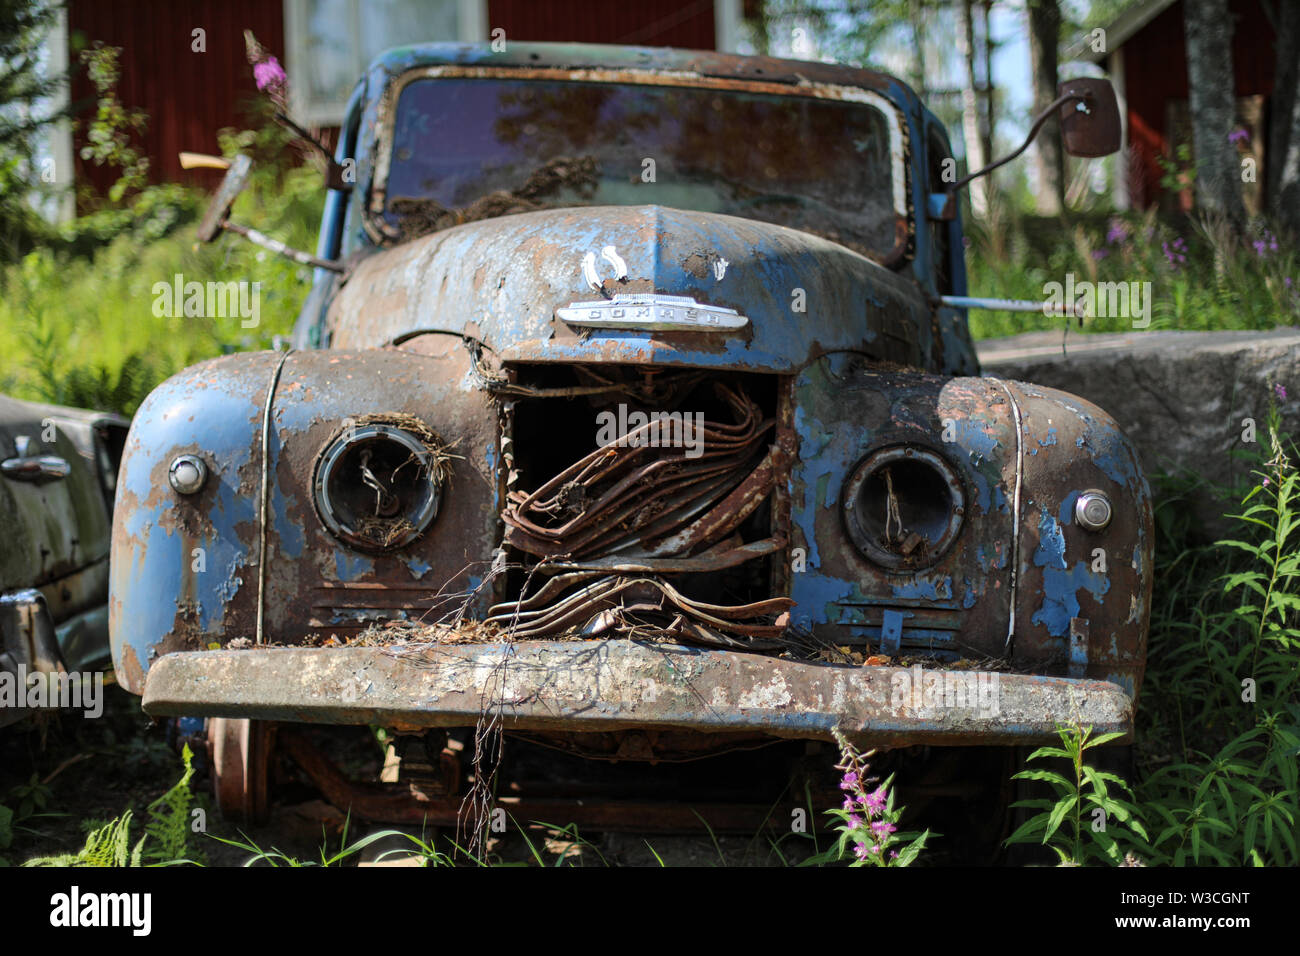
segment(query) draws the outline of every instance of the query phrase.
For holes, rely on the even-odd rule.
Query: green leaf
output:
[[[1042,843],[1046,844],[1062,823],[1066,815],[1076,806],[1078,799],[1077,795],[1071,795],[1062,799],[1053,810],[1049,816],[1047,823],[1047,828],[1042,838]]]

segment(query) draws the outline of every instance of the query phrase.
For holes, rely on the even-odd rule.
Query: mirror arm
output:
[[[970,173],[949,187],[948,193],[953,196],[963,187],[976,178],[983,176],[1013,160],[1026,150],[1036,137],[1043,124],[1062,106],[1073,100],[1084,102],[1087,98],[1077,93],[1067,93],[1059,97],[1046,107],[1035,119],[1025,140],[1019,148],[1002,158],[974,172]]]
[[[222,229],[238,234],[256,244],[301,264],[342,273],[345,267],[338,261],[321,259],[308,253],[288,246],[254,229],[228,221],[221,222]]]
[[[274,117],[277,121],[292,131],[301,139],[316,149],[324,158],[328,166],[327,181],[328,188],[347,192],[351,190],[351,184],[344,181],[342,174],[343,169],[326,146],[282,112],[276,111]]]

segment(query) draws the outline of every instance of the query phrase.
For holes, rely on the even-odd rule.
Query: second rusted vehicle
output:
[[[833,727],[869,745],[1004,745],[1048,740],[1061,722],[1129,733],[1143,669],[1151,580],[1149,493],[1132,447],[1103,410],[1065,393],[981,376],[965,320],[963,247],[947,133],[904,84],[883,74],[831,65],[668,50],[513,44],[506,50],[435,44],[392,51],[375,62],[354,93],[336,155],[318,249],[316,278],[289,352],[232,355],[193,367],[158,387],[137,414],[123,461],[113,543],[112,615],[116,672],[152,715],[212,715],[231,805],[257,809],[269,721],[380,724],[417,737],[484,723],[593,756],[659,760],[753,738],[830,738]],[[1115,116],[1102,84],[1063,85],[1067,147],[1096,152]],[[343,787],[299,732],[285,734],[325,789]],[[204,228],[218,233],[235,190],[227,189]]]

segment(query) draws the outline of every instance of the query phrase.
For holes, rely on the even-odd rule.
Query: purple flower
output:
[[[1281,400],[1285,401],[1287,398],[1287,389],[1281,384],[1275,384],[1274,389],[1276,396]]]
[[[1127,240],[1131,234],[1128,225],[1121,220],[1112,218],[1106,236],[1106,240],[1108,244],[1115,244]]]
[[[1245,128],[1239,128],[1232,131],[1228,136],[1229,143],[1237,144],[1250,141],[1250,133]]]
[[[1269,485],[1270,481],[1268,477],[1264,477],[1266,478],[1263,478],[1262,484],[1265,488]]]
[[[857,842],[854,849],[855,855],[858,860],[864,860],[868,858],[870,851],[865,842]]]
[[[843,800],[842,809],[846,811],[853,811],[855,808],[854,802],[848,796]]]
[[[275,57],[273,56],[255,65],[253,71],[256,84],[258,91],[277,90],[285,85],[287,77],[285,72]]]
[[[849,790],[855,788],[858,784],[859,779],[857,773],[852,771],[848,771],[844,775],[840,785],[840,789],[845,790]]]
[[[854,814],[850,814],[846,819],[847,826],[851,829],[856,829],[860,827],[863,822],[862,818]]]
[[[882,839],[895,832],[896,828],[893,824],[883,820],[872,821],[870,827],[873,833],[878,839]]]
[[[1094,261],[1100,261],[1107,257],[1109,254],[1108,250],[1102,249],[1099,249],[1092,251],[1091,255]]]
[[[887,798],[883,785],[868,795],[864,802],[869,816],[883,812],[886,806]]]
[[[1252,242],[1252,245],[1255,250],[1257,255],[1261,257],[1266,257],[1267,253],[1278,251],[1277,237],[1266,229],[1262,237]]]
[[[1186,262],[1186,246],[1185,242],[1181,237],[1177,237],[1172,242],[1166,241],[1162,243],[1162,250],[1170,264],[1176,267]]]

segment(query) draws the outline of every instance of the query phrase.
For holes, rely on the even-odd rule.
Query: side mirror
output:
[[[1062,106],[1060,118],[1064,148],[1069,155],[1084,158],[1094,158],[1109,155],[1118,151],[1121,145],[1121,121],[1115,91],[1107,79],[1085,77],[1067,81],[1058,85],[1058,99],[1068,96],[1074,98]]]
[[[1085,158],[1095,158],[1116,152],[1121,146],[1121,127],[1117,99],[1109,80],[1097,78],[1079,78],[1058,84],[1058,97],[1034,119],[1027,137],[1018,149],[957,181],[944,194],[932,194],[928,200],[927,216],[937,221],[952,220],[956,214],[955,195],[972,180],[989,173],[1020,155],[1032,142],[1045,122],[1059,109],[1064,146],[1069,155]]]
[[[197,229],[198,238],[204,242],[212,242],[224,231],[233,232],[264,248],[302,264],[337,272],[345,270],[341,262],[318,258],[306,252],[292,248],[252,228],[229,221],[228,217],[236,199],[247,185],[252,166],[250,157],[240,154],[232,160],[202,154],[182,152],[180,158],[182,167],[186,169],[200,167],[227,169],[220,187],[214,195]]]
[[[248,156],[240,154],[229,162],[226,174],[219,188],[213,197],[198,227],[198,238],[204,242],[213,242],[221,232],[223,225],[236,199],[246,186],[251,172],[252,162]]]

